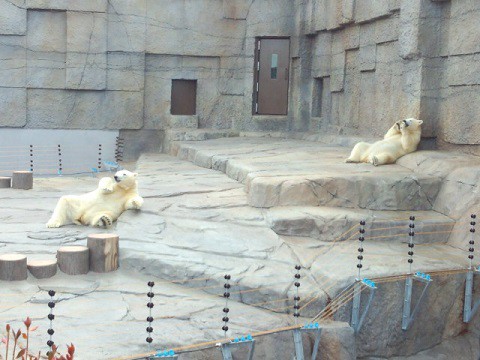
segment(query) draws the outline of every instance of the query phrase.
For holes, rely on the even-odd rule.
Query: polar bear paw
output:
[[[371,163],[375,166],[376,166],[380,165],[377,156],[372,156]]]
[[[112,226],[113,222],[112,218],[106,215],[102,215],[104,216],[101,216],[97,223],[96,222],[95,226],[100,227],[107,227],[107,228]]]
[[[57,228],[61,227],[62,224],[58,221],[55,221],[51,219],[51,220],[48,221],[46,225],[47,228]]]
[[[354,159],[348,158],[343,161],[346,163],[356,163],[356,161],[352,160]]]
[[[127,209],[138,210],[141,208],[144,202],[143,198],[139,197],[141,196],[136,196],[127,202],[126,207]]]
[[[113,193],[114,190],[113,185],[109,185],[102,188],[102,193],[105,194],[109,194]]]

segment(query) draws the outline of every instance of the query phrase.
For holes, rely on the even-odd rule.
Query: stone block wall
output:
[[[253,81],[253,45],[257,36],[289,36],[293,33],[294,5],[290,0],[188,0],[184,1],[152,0],[0,0],[0,127],[80,129],[161,130],[172,128],[202,128],[229,129],[233,127],[262,130],[262,124],[253,119],[251,108]],[[173,79],[197,80],[197,114],[193,116],[174,116],[170,114],[171,85]]]
[[[304,96],[311,97],[310,130],[341,134],[370,135],[373,127],[374,135],[381,136],[396,119],[411,117],[424,119],[423,137],[435,138],[440,147],[463,146],[456,148],[480,154],[480,148],[473,146],[480,144],[480,102],[475,100],[480,96],[479,69],[480,2],[467,0],[450,1],[418,0],[372,1],[356,1],[304,0],[301,5],[304,15],[297,27],[299,36],[308,36],[311,40],[311,47],[303,50],[311,57],[311,77],[304,79],[312,90],[305,92]],[[316,92],[317,84],[322,84],[320,93]]]
[[[172,128],[195,128],[230,129],[240,131],[305,131],[335,134],[382,135],[393,121],[407,116],[425,119],[424,136],[434,139],[442,147],[457,146],[479,155],[480,131],[480,103],[477,99],[480,93],[480,23],[480,2],[470,0],[372,0],[366,1],[336,0],[0,0],[0,127],[141,130],[163,131]],[[252,111],[255,37],[282,36],[291,38],[291,62],[288,116],[253,116]],[[184,117],[170,115],[171,79],[197,80],[197,115]]]

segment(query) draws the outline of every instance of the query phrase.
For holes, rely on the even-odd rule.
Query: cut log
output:
[[[33,187],[33,173],[30,171],[15,171],[12,176],[12,180],[11,184],[12,188],[17,189],[22,189],[26,190],[34,188]]]
[[[92,271],[101,273],[114,271],[118,269],[119,243],[119,237],[115,234],[92,234],[88,236],[87,245],[90,251],[90,270]]]
[[[9,177],[0,177],[0,188],[10,188],[11,186],[11,178]]]
[[[27,279],[27,257],[23,255],[19,254],[5,254],[0,256],[0,280],[11,281],[16,281],[23,280]]]
[[[54,276],[57,272],[57,262],[56,258],[51,260],[28,260],[27,265],[28,269],[33,276],[38,279],[50,278]]]
[[[59,269],[63,272],[70,275],[77,275],[84,274],[88,273],[89,269],[89,251],[88,247],[82,246],[65,246],[57,249],[57,260]]]

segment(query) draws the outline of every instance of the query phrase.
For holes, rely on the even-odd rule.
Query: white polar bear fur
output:
[[[357,143],[353,149],[349,157],[344,161],[348,163],[357,163],[361,162],[370,163],[376,166],[381,165],[394,163],[401,157],[416,150],[421,138],[421,126],[424,121],[410,118],[396,122],[385,135],[383,140],[378,141],[372,144],[364,142]]]
[[[138,194],[137,182],[136,178],[137,174],[123,169],[115,174],[114,179],[107,177],[102,178],[97,189],[86,194],[62,196],[58,202],[52,216],[46,225],[49,228],[57,228],[64,225],[72,223],[79,225],[102,226],[109,227],[121,215],[124,210],[133,209],[140,209],[144,201]]]

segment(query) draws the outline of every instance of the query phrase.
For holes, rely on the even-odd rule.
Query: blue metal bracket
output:
[[[413,276],[409,276],[406,278],[405,289],[405,297],[403,310],[402,323],[402,330],[407,330],[413,321],[414,318],[419,309],[420,305],[432,280],[429,274],[422,273],[417,271]],[[412,312],[411,310],[412,298],[412,290],[414,281],[424,284],[423,290]]]
[[[314,340],[314,344],[310,360],[315,360],[317,356],[322,329],[318,323],[311,323],[307,324],[301,328],[295,329],[293,330],[293,334],[295,349],[295,353],[294,360],[305,360],[303,348],[303,344],[302,333],[313,333],[315,337]]]
[[[480,307],[480,298],[473,303],[473,294],[474,280],[474,275],[480,275],[480,265],[478,268],[468,271],[466,277],[465,297],[464,304],[464,308],[463,321],[466,323],[470,322],[473,317]]]
[[[148,358],[148,360],[161,359],[178,359],[178,355],[172,350],[158,350],[156,354],[153,356]]]
[[[247,357],[248,360],[252,360],[254,352],[255,345],[255,341],[250,334],[245,337],[237,338],[228,342],[220,345],[222,353],[223,360],[233,360],[232,349],[239,347],[248,347],[249,351]]]
[[[356,283],[354,285],[354,292],[352,313],[351,322],[351,326],[354,330],[355,334],[359,332],[362,326],[369,309],[374,297],[377,287],[373,281],[366,278],[362,280],[356,279]],[[360,316],[362,286],[364,286],[370,290],[369,297],[362,314]]]

